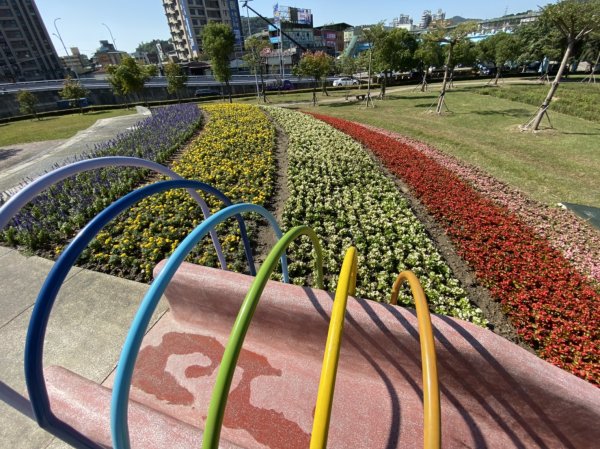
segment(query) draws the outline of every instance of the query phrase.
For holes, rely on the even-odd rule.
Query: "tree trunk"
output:
[[[262,99],[264,103],[267,103],[266,89],[264,79],[263,72],[263,68],[261,63],[260,70],[261,92]]]
[[[575,43],[575,39],[569,39],[569,42],[558,71],[546,97],[532,121],[524,126],[525,129],[539,130],[538,129],[544,114],[548,108],[553,97],[559,85],[560,81],[568,60],[572,52]]]
[[[595,84],[595,75],[596,67],[599,63],[600,59],[600,50],[595,61],[592,66],[588,81],[589,83],[594,82]]]
[[[501,69],[500,65],[496,62],[496,73],[493,84],[495,85],[493,86],[497,86],[501,71]]]
[[[425,92],[427,89],[427,74],[429,67],[426,67],[423,72],[423,74],[421,86],[421,92]]]
[[[384,70],[384,74],[383,81],[380,87],[380,98],[383,100],[385,97],[386,93],[387,81],[388,75],[388,71],[386,70]]]
[[[322,92],[324,95],[329,96],[327,89],[326,81],[327,83],[326,77],[322,82]]]
[[[225,81],[228,94],[229,103],[232,103],[232,98],[231,87],[229,83],[229,81],[228,79]]]
[[[313,106],[316,106],[317,102],[316,90],[318,85],[318,81],[315,77],[315,81],[313,85],[313,93],[312,97],[313,101]]]
[[[449,69],[453,47],[450,43],[449,49],[445,67],[444,76],[442,86],[438,100],[438,103],[436,108],[436,112],[439,116],[442,112],[442,108],[444,104],[447,85],[448,79]]]

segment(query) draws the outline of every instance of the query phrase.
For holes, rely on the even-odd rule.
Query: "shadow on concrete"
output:
[[[10,148],[8,149],[0,149],[0,161],[8,159],[18,154],[24,150],[20,148]]]

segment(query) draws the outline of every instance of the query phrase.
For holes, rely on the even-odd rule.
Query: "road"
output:
[[[20,90],[39,91],[45,91],[60,90],[63,88],[64,80],[61,79],[57,80],[51,80],[11,83],[0,83],[0,94],[16,92]],[[186,84],[190,87],[208,87],[221,86],[222,83],[218,82],[211,76],[189,76]],[[110,84],[106,78],[93,78],[81,77],[79,80],[82,86],[90,90],[111,88]],[[229,83],[232,85],[255,85],[256,81],[254,75],[234,75]],[[167,82],[166,77],[157,76],[151,78],[145,83],[145,87],[167,87]],[[311,82],[312,78],[300,78],[289,76],[284,77],[287,79]],[[278,76],[271,75],[263,77],[266,79],[278,79]]]

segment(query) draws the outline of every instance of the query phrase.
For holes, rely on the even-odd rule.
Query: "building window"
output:
[[[10,39],[15,38],[22,38],[23,36],[20,30],[11,30],[6,32],[6,36]]]

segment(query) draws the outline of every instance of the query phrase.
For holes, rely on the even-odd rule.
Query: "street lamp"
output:
[[[249,15],[249,11],[247,3],[253,0],[243,0],[243,4],[242,7],[246,7],[247,13],[247,17],[248,33],[248,37],[252,36],[251,35],[251,28]]]
[[[115,40],[109,27],[104,23],[101,24],[106,27],[110,34],[113,45],[116,51],[117,49],[116,45]]]
[[[249,39],[251,36],[251,30],[249,14],[248,2],[253,0],[244,0],[242,7],[246,7],[247,13],[248,36]],[[258,76],[256,67],[254,68],[255,74],[255,82],[256,86],[257,98],[260,99],[259,87],[258,80]],[[260,64],[260,55],[259,57],[259,66]]]
[[[57,33],[58,34],[52,34],[58,37],[63,46],[66,56],[69,56],[69,54],[67,50],[63,40],[57,27],[56,22],[59,20],[61,20],[61,18],[56,18],[54,21],[54,26]]]

